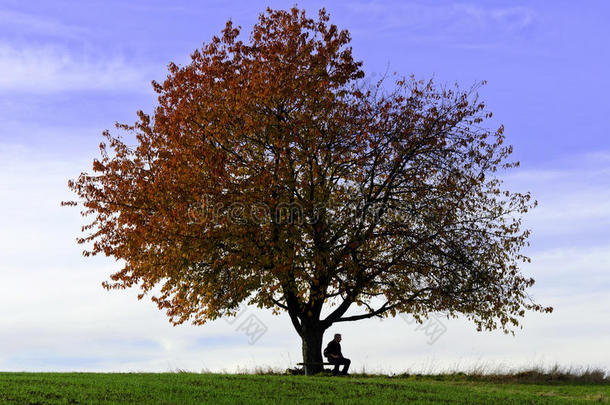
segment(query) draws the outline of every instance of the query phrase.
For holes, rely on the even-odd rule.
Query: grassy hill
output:
[[[582,382],[566,381],[538,383],[476,378],[456,375],[450,376],[402,376],[398,377],[366,376],[333,377],[325,376],[308,377],[296,375],[240,375],[218,374],[166,373],[159,374],[137,373],[122,374],[94,373],[0,373],[0,404],[236,404],[415,404],[489,405],[494,404],[579,404],[610,403],[610,385],[606,380],[599,382]]]

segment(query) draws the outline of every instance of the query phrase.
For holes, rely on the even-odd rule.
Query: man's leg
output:
[[[348,370],[352,360],[345,358],[342,359],[342,364],[344,365],[342,373],[343,375],[347,375],[348,374]]]
[[[329,360],[330,363],[334,365],[334,368],[332,372],[332,375],[338,375],[339,371],[339,368],[341,364],[340,359],[338,359],[330,357]]]

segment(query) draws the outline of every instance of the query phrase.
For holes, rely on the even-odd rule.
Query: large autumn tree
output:
[[[134,125],[116,124],[130,142],[104,131],[108,144],[100,143],[101,158],[93,160],[93,174],[83,173],[68,185],[81,198],[84,216],[93,215],[78,243],[91,243],[84,255],[106,254],[125,263],[103,286],[108,289],[139,286],[140,298],[149,294],[175,325],[189,320],[196,324],[233,314],[242,302],[287,313],[302,341],[303,360],[320,363],[323,332],[336,323],[407,313],[422,321],[431,311],[444,311],[451,316],[465,315],[480,329],[513,331],[527,310],[551,311],[533,302],[526,291],[535,281],[520,274],[518,264],[530,260],[519,252],[526,245],[529,232],[521,227],[521,216],[535,205],[529,194],[504,191],[499,173],[518,164],[507,160],[512,148],[504,145],[502,129],[490,131],[481,123],[491,116],[472,88],[465,91],[398,77],[367,86],[361,62],[353,60],[349,33],[334,26],[323,9],[315,20],[296,8],[286,11],[269,9],[259,17],[247,43],[239,39],[240,30],[229,21],[221,34],[193,53],[187,66],[171,64],[164,83],[152,82],[159,102],[152,116],[140,111]]]

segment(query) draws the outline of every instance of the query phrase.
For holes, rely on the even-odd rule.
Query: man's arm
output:
[[[331,341],[328,346],[329,348],[329,353],[330,357],[337,359],[342,357],[339,344],[334,341]]]

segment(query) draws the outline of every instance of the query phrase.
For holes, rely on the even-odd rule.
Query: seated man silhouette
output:
[[[340,344],[341,338],[341,334],[335,334],[333,340],[331,340],[324,351],[324,355],[328,358],[328,362],[334,365],[334,368],[332,374],[337,376],[339,373],[339,369],[340,365],[344,365],[341,375],[348,375],[348,370],[351,363],[350,359],[343,357]]]

